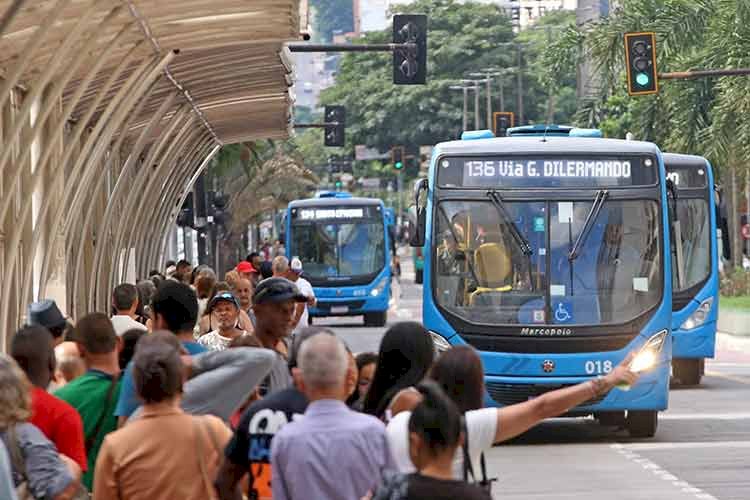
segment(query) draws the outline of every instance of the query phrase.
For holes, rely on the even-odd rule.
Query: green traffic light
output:
[[[650,79],[648,75],[643,73],[639,73],[636,77],[636,81],[638,85],[643,86],[649,85]]]
[[[403,163],[399,161],[400,162],[396,162],[394,166],[395,166],[396,169],[402,169],[403,165]]]

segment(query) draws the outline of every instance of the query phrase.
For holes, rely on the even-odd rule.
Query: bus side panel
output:
[[[710,208],[709,213],[711,265],[710,276],[705,286],[699,291],[691,302],[681,310],[673,313],[672,331],[673,339],[673,358],[713,358],[715,354],[715,343],[719,310],[719,269],[718,265],[719,253],[717,238],[718,223],[714,207],[714,181],[713,166],[706,160],[707,180],[710,191]],[[709,298],[713,298],[712,308],[704,324],[697,328],[690,330],[681,329],[682,324],[694,313],[701,303]]]

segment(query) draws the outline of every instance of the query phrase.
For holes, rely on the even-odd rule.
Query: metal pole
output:
[[[474,90],[473,88],[475,94],[474,98],[475,102],[474,104],[475,126],[475,130],[480,130],[479,119],[479,82],[475,80],[474,85]]]
[[[504,100],[504,85],[503,74],[501,71],[498,77],[499,79],[499,93],[500,107],[500,111],[505,111]]]
[[[704,77],[737,76],[750,75],[750,68],[739,68],[735,69],[724,69],[702,70],[676,72],[658,73],[658,79],[688,79]]]
[[[492,114],[491,91],[491,76],[488,72],[486,79],[487,78],[486,106],[487,110],[486,126],[487,130],[492,128]]]
[[[411,42],[403,43],[371,44],[320,44],[292,43],[288,44],[289,52],[394,52],[400,50],[413,51],[418,49],[417,43]]]
[[[468,115],[468,87],[463,87],[463,112],[462,131],[465,131],[467,129]]]
[[[517,47],[518,53],[518,62],[517,85],[517,91],[518,113],[519,118],[517,126],[523,125],[524,121],[524,112],[523,108],[524,104],[523,99],[523,89],[522,66],[522,45],[518,43]]]

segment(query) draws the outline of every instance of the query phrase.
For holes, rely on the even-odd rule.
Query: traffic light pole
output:
[[[293,124],[294,129],[295,128],[318,128],[335,127],[340,125],[340,123],[338,122],[325,122],[327,123],[313,124]]]
[[[689,79],[706,77],[739,76],[750,75],[750,68],[739,68],[735,69],[698,70],[685,71],[681,72],[673,72],[659,73],[657,78],[666,80],[669,79]]]
[[[408,42],[404,43],[370,44],[320,44],[292,43],[288,44],[290,52],[304,52],[308,53],[315,52],[321,52],[325,53],[334,52],[394,52],[401,51],[408,52],[417,50],[418,46],[416,43]]]

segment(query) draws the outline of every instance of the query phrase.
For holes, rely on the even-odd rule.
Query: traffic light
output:
[[[493,131],[496,137],[503,137],[507,135],[507,129],[508,129],[514,126],[514,112],[493,112]]]
[[[188,193],[179,213],[176,221],[176,225],[182,227],[193,227],[194,225],[193,191]]]
[[[628,91],[629,95],[639,95],[654,94],[658,92],[658,78],[656,64],[656,48],[655,33],[651,32],[643,32],[639,33],[625,33],[626,66],[628,83]]]
[[[397,44],[408,43],[413,43],[417,46],[410,48],[399,48],[393,51],[392,65],[393,69],[393,84],[424,84],[426,80],[427,40],[427,15],[393,15],[393,43]]]
[[[336,180],[335,183],[335,187],[338,191],[339,190],[342,188],[343,184],[344,183],[340,180]]]
[[[331,105],[324,108],[325,135],[324,146],[343,147],[345,144],[345,124],[346,110],[344,106],[336,105]]]
[[[399,170],[403,169],[404,165],[404,146],[394,146],[391,150],[391,154],[392,164],[395,169]]]

